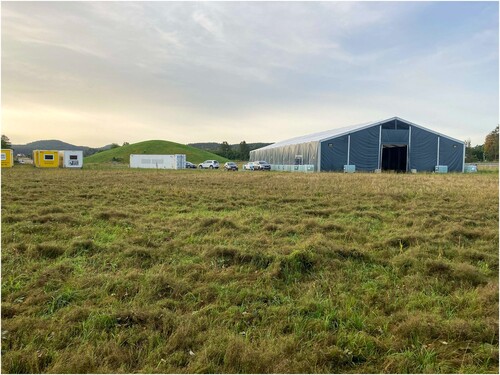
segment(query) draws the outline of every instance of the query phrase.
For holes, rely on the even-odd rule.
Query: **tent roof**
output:
[[[351,133],[395,120],[405,123],[409,125],[423,129],[427,131],[463,144],[464,142],[426,128],[398,117],[392,117],[384,120],[359,124],[325,131],[297,137],[275,143],[259,149],[257,150],[264,150],[296,144],[312,142],[319,142],[346,135]]]

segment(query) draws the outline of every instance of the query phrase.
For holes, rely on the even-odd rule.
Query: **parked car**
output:
[[[216,160],[206,160],[198,165],[198,168],[202,169],[206,168],[213,169],[218,169],[219,167],[219,162]]]
[[[248,162],[248,163],[243,165],[243,170],[254,170],[254,163],[252,162]]]
[[[227,171],[238,171],[238,167],[236,163],[232,162],[226,162],[224,165],[224,169]]]
[[[195,169],[197,168],[196,165],[188,161],[186,161],[186,165],[185,168],[191,168]]]
[[[254,170],[271,170],[271,165],[265,161],[256,161],[252,163],[254,164]]]

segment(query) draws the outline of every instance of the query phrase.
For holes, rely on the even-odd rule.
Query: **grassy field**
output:
[[[479,174],[302,174],[262,172],[115,170],[44,170],[18,166],[2,171],[2,371],[7,373],[145,373],[454,373],[498,373],[498,172]]]

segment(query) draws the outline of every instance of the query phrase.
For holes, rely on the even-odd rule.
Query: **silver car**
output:
[[[198,165],[198,168],[203,169],[207,168],[210,169],[218,169],[219,167],[219,162],[216,160],[206,160]]]
[[[252,163],[254,164],[254,170],[264,170],[270,171],[271,169],[271,165],[265,161],[256,161]]]
[[[254,163],[252,162],[248,162],[248,163],[243,165],[243,170],[254,170]]]
[[[224,165],[224,169],[227,171],[238,171],[238,167],[236,163],[232,162],[226,162]]]

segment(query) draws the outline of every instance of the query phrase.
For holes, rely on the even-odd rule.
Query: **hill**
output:
[[[199,163],[208,159],[214,159],[220,162],[225,162],[229,160],[209,152],[185,145],[167,141],[159,140],[150,140],[115,148],[100,152],[85,158],[85,163],[107,163],[112,162],[129,163],[130,154],[185,154],[188,161],[195,163]]]
[[[79,146],[68,143],[58,140],[40,140],[21,145],[12,145],[15,154],[23,154],[28,156],[32,155],[33,150],[78,150],[83,151],[85,156],[91,155],[99,151],[109,149],[111,145],[104,146],[100,148],[94,148],[86,146]]]

